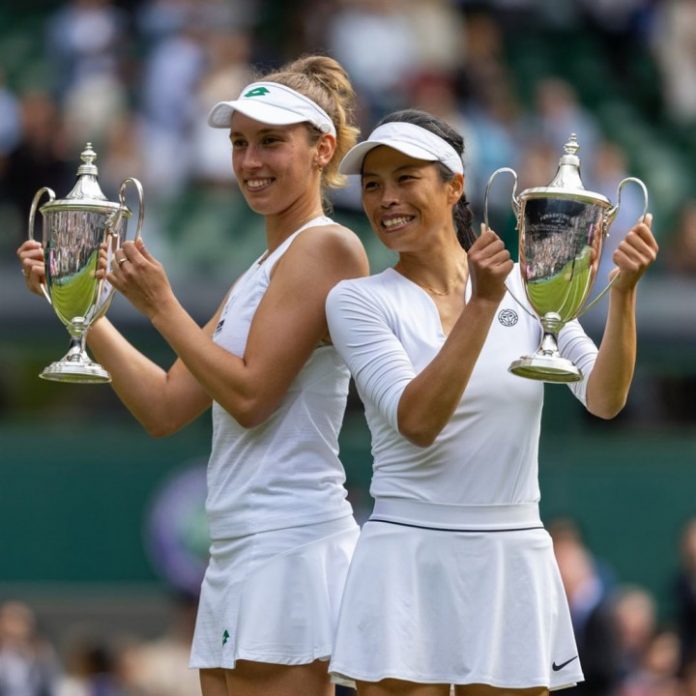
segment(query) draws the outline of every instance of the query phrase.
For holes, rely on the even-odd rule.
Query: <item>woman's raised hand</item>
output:
[[[39,295],[43,294],[41,287],[45,282],[46,278],[43,248],[40,242],[33,240],[26,240],[18,249],[16,253],[20,261],[22,271],[27,288],[32,292]]]
[[[621,291],[628,291],[633,289],[647,269],[656,259],[658,251],[658,245],[651,231],[652,221],[652,214],[647,214],[644,219],[636,224],[627,234],[613,253],[612,259],[618,270],[618,277],[614,281],[612,288]],[[617,274],[614,270],[613,275]]]
[[[498,304],[506,293],[505,280],[513,268],[514,264],[502,240],[493,231],[482,224],[481,229],[481,234],[467,252],[469,272],[472,285],[472,297]]]
[[[111,266],[111,270],[106,277],[109,282],[130,301],[133,306],[146,316],[151,319],[166,307],[169,301],[173,299],[173,294],[168,279],[161,263],[151,256],[146,249],[142,239],[124,242],[121,248],[115,251]]]

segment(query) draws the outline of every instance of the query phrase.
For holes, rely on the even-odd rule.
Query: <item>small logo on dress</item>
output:
[[[249,97],[263,96],[271,92],[265,87],[261,86],[256,88],[249,91],[242,96],[246,98]]]
[[[552,670],[555,671],[559,671],[572,662],[577,659],[577,655],[568,660],[557,665],[554,660],[552,664]]]
[[[216,327],[214,332],[214,336],[218,335],[222,329],[225,321],[224,319],[221,319],[218,323]]]
[[[518,321],[518,316],[517,312],[511,309],[502,309],[498,314],[498,320],[503,326],[510,327],[514,326]]]
[[[228,640],[230,636],[229,632],[225,628],[222,638],[223,638],[222,643],[223,647],[225,645]]]

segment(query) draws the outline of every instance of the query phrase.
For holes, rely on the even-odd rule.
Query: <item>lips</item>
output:
[[[269,186],[273,182],[273,178],[254,178],[245,180],[245,185],[248,191],[253,192],[261,191]]]
[[[410,223],[414,218],[414,216],[406,215],[393,215],[389,216],[386,216],[381,219],[381,224],[382,228],[388,231],[392,231],[400,228]]]

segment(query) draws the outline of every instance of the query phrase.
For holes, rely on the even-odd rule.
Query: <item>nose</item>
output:
[[[242,151],[238,153],[238,158],[237,162],[239,167],[244,170],[253,170],[257,169],[262,165],[261,161],[259,149],[252,144],[248,144]]]
[[[382,188],[382,194],[380,204],[382,208],[389,208],[399,203],[399,195],[398,188],[393,182],[385,182]]]

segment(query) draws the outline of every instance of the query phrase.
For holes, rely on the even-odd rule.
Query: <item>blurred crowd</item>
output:
[[[236,259],[244,206],[235,187],[226,135],[205,125],[207,113],[217,100],[234,98],[256,74],[304,53],[328,53],[344,63],[359,94],[358,120],[365,134],[385,112],[404,107],[422,108],[446,119],[465,135],[467,194],[480,220],[488,176],[499,167],[513,167],[519,174],[518,190],[549,183],[570,132],[578,134],[584,186],[616,201],[616,183],[629,174],[644,178],[656,207],[665,214],[655,220],[663,272],[696,278],[696,184],[681,158],[696,141],[696,3],[691,0],[487,0],[141,0],[72,0],[0,7],[0,266],[15,263],[14,250],[25,237],[27,215],[36,189],[49,185],[61,199],[72,187],[80,154],[89,140],[97,151],[102,189],[113,200],[124,177],[138,177],[145,187],[147,242],[173,275],[201,271],[230,280],[230,265],[240,269],[245,262]],[[682,542],[682,567],[670,595],[672,608],[659,620],[656,599],[645,588],[623,586],[610,567],[594,557],[574,523],[560,520],[550,528],[571,608],[587,682],[575,691],[616,696],[696,696],[696,520],[685,527]],[[42,631],[32,607],[15,600],[0,603],[0,696],[187,696],[197,693],[197,676],[186,669],[192,622],[192,602],[177,604],[171,631],[155,640],[113,639],[104,626],[58,640]],[[509,48],[526,35],[536,38],[557,36],[586,36],[601,53],[601,70],[588,76],[590,83],[616,85],[617,96],[656,92],[658,104],[628,102],[632,109],[609,133],[598,107],[569,77],[566,67],[597,56],[567,55],[562,62],[544,62],[536,80],[526,83],[518,59]],[[511,185],[503,179],[489,193],[491,225],[514,237],[510,206]],[[636,131],[638,118],[671,134],[666,169],[648,129],[638,131],[640,147],[632,150],[614,137],[617,131]],[[615,226],[627,230],[644,209],[640,190],[626,186]],[[358,215],[358,192],[353,185],[333,197],[337,212]],[[634,65],[648,60],[658,80],[638,84]]]
[[[696,189],[677,165],[678,152],[662,166],[646,141],[633,153],[615,141],[597,116],[598,104],[586,103],[573,81],[565,77],[562,62],[581,65],[595,49],[601,51],[599,74],[585,76],[592,84],[616,85],[616,94],[630,95],[652,90],[659,94],[659,119],[688,140],[696,131],[696,27],[694,3],[687,0],[576,0],[566,3],[531,0],[303,0],[289,4],[270,0],[74,0],[43,3],[43,10],[11,9],[0,33],[0,225],[4,230],[0,251],[5,259],[25,235],[26,217],[36,189],[50,185],[60,199],[71,189],[81,150],[89,140],[98,152],[101,186],[112,200],[124,177],[139,177],[146,190],[146,235],[172,272],[225,272],[226,250],[234,247],[237,201],[225,135],[206,126],[206,114],[217,100],[235,98],[257,69],[268,69],[302,53],[325,52],[339,59],[349,72],[359,96],[358,119],[365,133],[387,111],[409,106],[427,109],[452,122],[466,137],[467,194],[480,218],[487,179],[497,167],[510,166],[519,172],[519,189],[548,184],[570,132],[578,133],[585,186],[615,200],[617,182],[629,172],[644,177],[662,217],[656,217],[656,233],[668,246],[662,265],[678,273],[696,273]],[[587,57],[573,49],[561,62],[547,59],[530,82],[518,72],[518,57],[509,53],[512,43],[527,34],[542,41],[546,36],[587,36],[592,42]],[[509,185],[500,183],[490,192],[491,223],[512,238]],[[626,230],[643,210],[641,191],[627,186],[616,225]],[[358,211],[359,205],[355,186],[335,196],[336,210]],[[659,84],[636,83],[635,65],[647,61],[655,68]],[[10,60],[23,27],[22,41],[33,43],[32,60]],[[626,130],[637,125],[627,117]]]
[[[684,524],[679,542],[680,564],[673,578],[667,578],[668,592],[662,608],[647,588],[622,582],[610,564],[594,556],[572,519],[556,519],[549,526],[565,591],[568,596],[575,633],[586,681],[565,693],[572,696],[696,696],[696,517]],[[72,627],[50,638],[41,628],[34,611],[24,602],[9,600],[0,603],[0,696],[195,696],[198,692],[197,673],[186,668],[195,615],[195,597],[179,593],[173,605],[171,626],[164,634],[151,640],[113,635],[108,626]],[[339,696],[349,696],[351,690],[341,690]]]
[[[0,696],[193,696],[200,693],[197,671],[187,669],[188,659],[195,618],[195,601],[191,596],[177,596],[173,604],[171,627],[161,636],[147,641],[135,636],[116,636],[105,626],[76,626],[66,629],[60,637],[52,640],[39,627],[36,614],[27,603],[11,600],[0,603]]]

